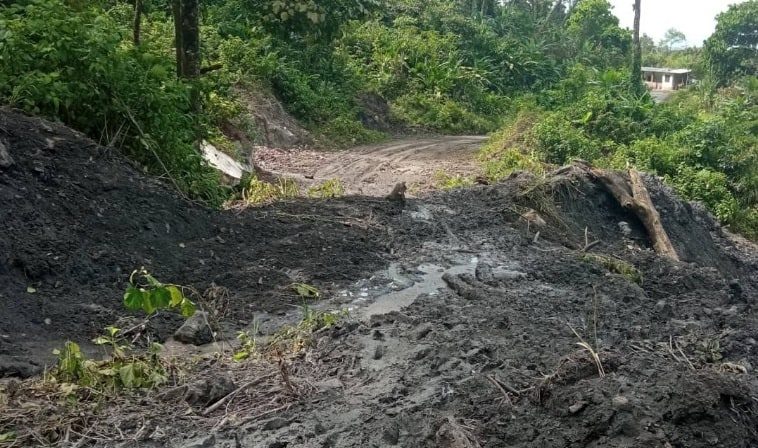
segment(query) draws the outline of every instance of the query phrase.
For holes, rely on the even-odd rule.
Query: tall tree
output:
[[[686,37],[684,33],[674,28],[671,28],[665,32],[664,38],[660,42],[660,46],[664,48],[670,52],[676,48],[680,48],[682,45],[686,43]]]
[[[142,4],[142,0],[135,0],[134,6],[133,27],[133,42],[136,47],[140,44],[141,24]]]
[[[640,30],[641,8],[641,0],[635,0],[634,7],[634,19],[633,42],[633,57],[630,76],[632,87],[637,94],[643,93],[644,89],[642,82],[641,64],[642,58],[641,53]]]
[[[706,40],[704,47],[706,59],[710,69],[721,85],[726,84],[743,75],[755,75],[758,71],[758,0],[749,0],[743,3],[731,5],[728,10],[718,15],[716,29],[713,35]]]

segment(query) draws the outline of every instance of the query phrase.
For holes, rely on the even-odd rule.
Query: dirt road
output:
[[[258,166],[277,174],[295,178],[307,185],[318,183],[331,178],[339,178],[345,186],[346,193],[373,196],[385,196],[397,182],[405,181],[411,193],[415,193],[427,190],[434,186],[436,173],[442,171],[449,175],[459,174],[464,175],[478,174],[480,169],[475,159],[476,152],[487,138],[483,136],[443,136],[441,137],[411,138],[364,146],[337,152],[323,152],[307,150],[287,150],[264,148],[257,151],[255,158]]]

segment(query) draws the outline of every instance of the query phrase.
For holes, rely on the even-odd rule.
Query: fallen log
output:
[[[670,239],[661,222],[659,214],[652,201],[639,172],[633,169],[628,170],[630,181],[626,180],[620,173],[592,167],[586,164],[580,164],[592,177],[600,182],[619,203],[622,207],[634,213],[642,223],[648,234],[653,248],[657,253],[675,261],[679,261],[679,257]]]

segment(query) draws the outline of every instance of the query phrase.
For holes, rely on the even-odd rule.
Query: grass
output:
[[[591,253],[586,253],[581,256],[583,261],[599,264],[609,271],[613,273],[621,275],[630,281],[639,284],[643,284],[643,277],[641,272],[629,263],[614,257]]]
[[[325,180],[320,184],[308,188],[307,192],[307,196],[311,198],[318,198],[322,199],[342,197],[345,193],[345,189],[340,179],[336,178]]]
[[[449,190],[466,187],[474,185],[474,178],[470,176],[464,176],[460,174],[449,174],[442,170],[435,171],[435,182],[434,184],[436,188],[444,190]]]

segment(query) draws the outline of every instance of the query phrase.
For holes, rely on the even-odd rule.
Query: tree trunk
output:
[[[182,77],[189,79],[194,79],[200,76],[200,50],[199,27],[199,0],[181,0],[181,35],[183,59],[183,66]]]
[[[142,0],[135,0],[134,8],[133,29],[133,42],[135,46],[139,46],[140,42],[141,24]]]
[[[182,0],[182,36],[184,63],[184,70],[183,77],[189,80],[196,80],[200,75],[200,53],[199,20],[199,0]],[[190,99],[191,107],[194,112],[199,113],[201,108],[200,97],[197,84],[193,84],[190,93],[191,97]]]
[[[641,68],[641,53],[640,30],[641,0],[635,0],[634,7],[633,55],[633,59],[630,73],[632,85],[637,94],[641,94],[644,92],[643,88]]]
[[[639,173],[633,169],[629,169],[630,183],[614,172],[593,168],[588,171],[603,184],[603,185],[619,203],[622,207],[631,211],[640,219],[647,232],[654,250],[659,254],[675,261],[680,260],[661,222],[660,217],[653,203]]]
[[[175,34],[175,49],[177,73],[177,77],[182,77],[184,72],[184,59],[183,54],[182,31],[181,22],[182,24],[181,4],[181,0],[172,0],[172,10],[174,22]]]

